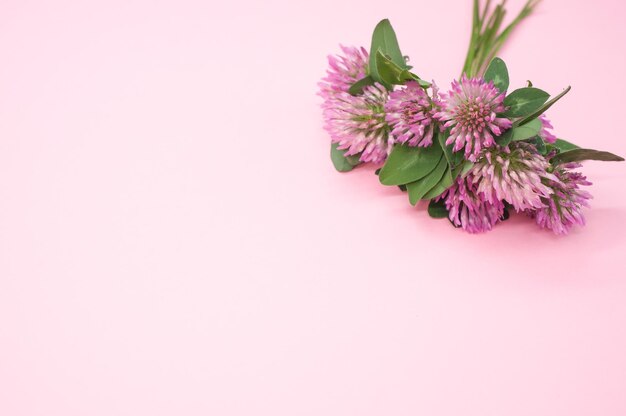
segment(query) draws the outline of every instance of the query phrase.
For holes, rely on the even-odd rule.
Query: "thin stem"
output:
[[[481,30],[482,32],[483,24],[484,22],[491,5],[491,0],[487,0],[483,9],[483,14],[482,12],[479,30]]]
[[[483,40],[481,46],[481,48],[476,55],[476,59],[474,61],[474,65],[472,69],[472,75],[476,76],[479,70],[489,53],[493,43],[496,38],[502,24],[506,11],[504,8],[504,1],[503,4],[497,6],[491,17],[489,26],[483,35]]]
[[[487,58],[481,62],[479,69],[477,71],[477,75],[482,75],[491,61],[497,54],[515,28],[526,18],[531,15],[535,7],[539,4],[541,0],[529,0],[515,19],[504,29],[496,39],[491,46],[491,51]]]
[[[471,35],[468,50],[463,68],[463,72],[466,72],[469,66],[473,62],[474,56],[475,44],[479,35],[480,28],[481,22],[481,18],[479,14],[479,0],[474,0],[473,5],[473,18]]]
[[[467,55],[464,64],[462,74],[466,74],[469,77],[482,76],[491,61],[496,55],[514,30],[520,23],[532,13],[541,0],[528,0],[518,15],[504,30],[500,31],[506,12],[505,6],[507,0],[503,0],[491,12],[491,0],[486,0],[481,13],[480,0],[474,0],[473,11],[472,31]]]

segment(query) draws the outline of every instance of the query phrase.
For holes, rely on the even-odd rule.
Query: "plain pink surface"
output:
[[[338,175],[329,161],[329,140],[322,128],[316,82],[325,72],[325,56],[340,43],[368,45],[376,21],[389,16],[418,74],[445,87],[459,73],[467,46],[471,1],[357,1],[136,1],[2,1],[0,14],[0,416],[224,415],[397,416],[619,416],[626,414],[626,164],[589,162],[584,169],[593,182],[593,209],[587,212],[588,226],[564,238],[555,237],[519,215],[486,235],[472,236],[429,218],[422,207],[411,208],[401,191],[380,186],[371,168]],[[586,146],[626,155],[626,138],[623,133],[626,61],[625,5],[617,0],[580,1],[546,0],[503,50],[515,87],[528,80],[555,94],[571,83],[573,90],[550,114],[560,136]],[[523,4],[511,0],[511,15]]]

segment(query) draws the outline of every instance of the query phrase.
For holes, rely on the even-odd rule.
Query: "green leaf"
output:
[[[421,199],[431,199],[441,195],[444,192],[453,184],[454,178],[451,171],[449,167],[448,167],[440,181],[429,191]]]
[[[541,121],[537,118],[530,122],[518,127],[514,127],[508,131],[512,132],[511,133],[511,141],[517,142],[516,141],[529,139],[534,136],[538,135],[541,130]]]
[[[446,145],[446,141],[449,136],[449,131],[444,132],[436,132],[435,134],[440,145],[444,151],[444,155],[447,160],[449,166],[453,169],[461,165],[465,160],[463,151],[453,152],[453,144]]]
[[[536,119],[526,124],[510,129],[512,137],[511,140],[514,141],[518,141],[528,139],[533,137],[539,134],[541,130],[542,126],[541,120]]]
[[[485,73],[484,77],[485,81],[493,81],[495,86],[499,91],[504,93],[508,89],[509,83],[509,76],[508,71],[506,65],[504,61],[498,57],[495,57],[491,62]]]
[[[350,164],[355,167],[359,165],[361,163],[360,158],[360,154],[358,154],[356,155],[344,156],[348,162]]]
[[[389,87],[392,85],[403,85],[407,81],[417,81],[422,87],[427,88],[432,84],[422,80],[416,75],[412,73],[407,69],[403,69],[395,63],[380,50],[378,50],[376,54],[376,64],[381,83]]]
[[[442,156],[435,169],[425,177],[419,180],[406,185],[411,205],[414,205],[442,179],[448,165],[446,158]]]
[[[514,127],[508,130],[500,136],[496,138],[496,142],[501,146],[506,146],[512,141],[516,141],[525,140],[533,137],[539,134],[542,126],[540,119],[536,119],[522,126]]]
[[[452,170],[452,175],[454,181],[458,176],[465,177],[467,173],[471,170],[474,165],[474,163],[468,160],[466,160],[461,164],[460,164]]]
[[[331,150],[330,154],[332,162],[336,170],[340,172],[346,172],[350,171],[360,163],[358,155],[352,156],[345,156],[344,151],[337,148],[339,144],[331,143]]]
[[[348,91],[351,95],[356,96],[362,94],[364,88],[367,86],[373,85],[375,81],[374,80],[371,76],[365,76],[367,77],[361,79],[356,82],[350,87]]]
[[[434,200],[429,202],[428,211],[429,215],[433,218],[448,218],[449,214],[447,209],[443,200],[435,201]]]
[[[535,136],[532,141],[530,141],[536,148],[539,153],[543,156],[546,156],[548,152],[548,148],[547,148],[546,144],[542,138],[538,136]]]
[[[452,149],[454,147],[451,145],[446,145],[446,140],[449,135],[448,131],[443,132],[437,131],[435,134],[439,143],[443,150],[445,158],[450,166],[454,166],[455,156]]]
[[[382,184],[391,186],[411,183],[424,177],[434,170],[441,157],[443,149],[434,142],[432,146],[426,147],[411,147],[404,145],[395,145],[380,173],[379,179]]]
[[[504,105],[509,108],[501,115],[508,118],[525,117],[531,114],[541,107],[546,102],[549,97],[548,93],[542,90],[535,88],[521,88],[514,91],[505,98]]]
[[[379,74],[376,62],[376,57],[379,50],[385,55],[389,56],[392,62],[393,62],[402,69],[406,69],[407,66],[403,55],[400,50],[395,32],[388,19],[381,20],[374,30],[372,37],[372,41],[370,50],[369,65],[370,74],[375,81],[382,83],[384,83]]]
[[[404,83],[404,81],[411,78],[409,71],[400,67],[382,53],[384,52],[379,49],[376,53],[375,63],[380,82],[385,85],[399,85]]]
[[[513,129],[509,129],[497,137],[496,138],[496,143],[501,146],[508,146],[511,141],[513,141]]]
[[[590,149],[583,149],[579,148],[559,153],[551,159],[551,163],[555,164],[582,161],[586,160],[609,161],[623,161],[625,159],[609,152]]]
[[[553,145],[561,152],[563,152],[575,149],[579,149],[580,147],[572,143],[562,139],[557,139]]]
[[[544,113],[554,104],[571,90],[571,86],[568,86],[565,90],[543,105],[535,111],[530,114],[516,124],[522,125],[527,123]]]

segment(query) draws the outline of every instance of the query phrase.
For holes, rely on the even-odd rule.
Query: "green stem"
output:
[[[516,18],[500,33],[491,46],[491,52],[482,62],[476,74],[480,75],[484,74],[491,60],[495,57],[515,28],[526,18],[533,12],[534,8],[541,0],[529,0]]]
[[[476,58],[472,67],[472,76],[477,76],[482,64],[488,55],[492,44],[497,37],[500,27],[502,24],[506,11],[504,8],[504,2],[497,6],[490,19],[490,21],[482,37],[481,47],[476,56]]]
[[[473,5],[473,18],[471,35],[468,50],[463,68],[463,73],[465,73],[473,61],[474,59],[474,54],[475,44],[477,40],[482,22],[481,18],[479,14],[479,0],[474,0]],[[488,0],[489,3],[492,0]]]
[[[469,47],[464,64],[462,73],[469,77],[482,76],[491,61],[497,54],[516,27],[526,18],[532,13],[541,0],[528,0],[525,5],[517,16],[504,30],[500,31],[506,12],[506,0],[502,0],[491,12],[491,0],[486,0],[481,14],[480,0],[474,0],[472,29]]]

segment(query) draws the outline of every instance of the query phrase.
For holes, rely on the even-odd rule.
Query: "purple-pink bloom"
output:
[[[582,208],[589,206],[588,200],[592,199],[591,193],[581,189],[580,186],[587,186],[592,184],[580,172],[571,171],[582,166],[580,163],[568,163],[555,167],[554,174],[557,180],[550,180],[546,183],[553,189],[553,193],[547,198],[543,199],[544,207],[531,212],[539,226],[543,228],[547,228],[551,230],[556,234],[567,234],[574,225],[585,225],[585,220],[582,212]]]
[[[494,136],[500,136],[505,130],[510,128],[512,123],[507,118],[497,117],[496,114],[505,111],[504,101],[505,95],[498,90],[491,81],[487,83],[481,78],[468,79],[464,74],[460,81],[452,81],[452,90],[447,94],[442,94],[442,110],[434,116],[443,123],[443,129],[450,129],[450,135],[445,144],[454,144],[453,151],[458,151],[465,147],[465,157],[472,161],[477,159],[482,149],[493,146],[495,142]]]
[[[319,84],[320,90],[320,95],[325,99],[332,97],[333,94],[339,92],[347,92],[351,85],[366,76],[369,55],[363,47],[348,47],[340,45],[343,55],[328,55],[328,62],[329,66],[327,70],[327,75],[323,78]]]
[[[455,226],[460,227],[471,233],[478,233],[490,231],[496,223],[500,221],[504,213],[504,204],[500,201],[496,200],[492,201],[486,199],[483,193],[479,191],[476,183],[471,172],[467,176],[458,178],[453,185],[437,199],[443,199],[449,214],[449,219]]]
[[[546,114],[542,114],[539,118],[542,127],[539,133],[539,137],[543,139],[546,142],[552,144],[556,142],[557,138],[551,131],[553,127],[551,123],[545,115]]]
[[[550,197],[553,189],[544,183],[549,180],[558,181],[556,177],[547,171],[550,166],[548,161],[540,154],[532,144],[521,142],[514,142],[505,148],[497,146],[483,151],[480,157],[471,170],[474,182],[477,186],[477,191],[482,193],[487,201],[494,203],[498,201],[505,201],[512,205],[517,212],[535,208],[540,208],[544,206],[543,200]]]
[[[432,145],[435,127],[435,121],[434,116],[439,110],[437,105],[438,97],[438,91],[433,81],[432,88],[432,98],[427,94],[426,90],[414,81],[409,81],[404,87],[394,91],[389,94],[389,100],[385,106],[386,114],[386,120],[391,129],[390,142],[406,143],[410,146],[415,146],[426,147]]]
[[[345,156],[358,155],[361,162],[369,162],[378,163],[383,162],[391,150],[393,144],[388,141],[389,128],[385,120],[385,104],[388,99],[388,92],[383,85],[377,84],[365,87],[362,94],[357,96],[352,96],[348,91],[352,84],[365,76],[367,64],[368,55],[364,48],[342,47],[345,56],[329,56],[329,67],[326,77],[319,83],[320,89],[319,95],[323,98],[322,110],[325,122],[324,127],[331,137],[331,142],[339,144],[338,149],[345,150]]]
[[[383,162],[392,149],[392,143],[388,141],[389,128],[385,120],[384,104],[387,100],[388,94],[387,90],[380,83],[364,88],[362,95],[354,96],[344,92],[335,94],[334,98],[326,101],[322,104],[326,131],[330,134],[332,142],[339,144],[338,149],[346,150],[345,155],[360,155],[360,161],[378,163]]]

